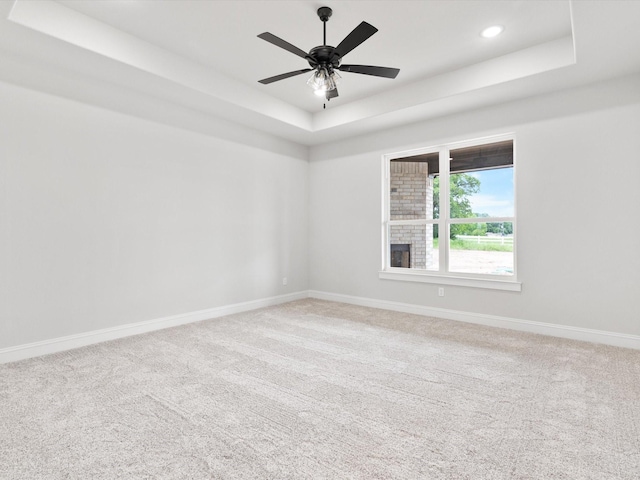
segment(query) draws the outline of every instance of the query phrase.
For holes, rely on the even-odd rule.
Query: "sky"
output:
[[[474,213],[485,213],[495,217],[514,216],[514,205],[513,168],[503,168],[498,169],[470,172],[471,175],[479,179],[481,183],[479,193],[473,195],[469,198]]]

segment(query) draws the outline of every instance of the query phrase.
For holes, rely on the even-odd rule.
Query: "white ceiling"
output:
[[[0,2],[0,79],[75,99],[147,117],[156,115],[141,104],[143,97],[161,100],[167,109],[178,108],[192,115],[191,123],[214,118],[235,122],[303,144],[312,145],[462,110],[566,88],[640,71],[640,36],[636,18],[640,18],[640,1],[461,1],[292,1],[22,0]],[[256,37],[267,30],[306,51],[322,43],[322,23],[316,15],[317,8],[326,4],[334,9],[327,26],[327,43],[335,46],[364,19],[380,30],[345,57],[345,63],[381,65],[401,69],[395,80],[345,73],[339,86],[340,96],[327,103],[315,96],[306,84],[306,74],[268,85],[258,84],[258,79],[308,67],[304,60]],[[483,39],[478,32],[493,24],[505,25],[505,33],[493,39]]]
[[[568,2],[549,2],[539,5],[529,2],[479,2],[474,0],[458,2],[455,21],[445,20],[452,11],[442,2],[405,1],[401,2],[358,1],[336,3],[335,10],[327,25],[327,39],[330,45],[336,45],[364,19],[381,31],[352,52],[345,63],[402,66],[402,74],[395,82],[366,76],[346,79],[342,82],[340,90],[345,89],[344,95],[333,102],[342,104],[441,73],[571,34]],[[196,62],[307,111],[314,112],[321,110],[323,102],[309,92],[304,80],[310,75],[291,79],[269,86],[258,86],[255,82],[265,77],[309,67],[304,60],[257,38],[257,34],[268,31],[307,51],[322,43],[322,24],[316,13],[318,2],[172,1],[111,1],[61,0],[60,3],[155,45]],[[488,41],[478,36],[479,28],[496,23],[508,23],[509,27],[501,41]],[[403,29],[396,28],[400,21]]]

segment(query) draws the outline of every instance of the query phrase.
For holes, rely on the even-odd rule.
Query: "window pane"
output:
[[[513,167],[462,173],[452,173],[450,177],[450,206],[451,218],[490,217],[514,217]]]
[[[450,155],[451,159],[450,164],[451,173],[450,178],[450,218],[491,217],[514,217],[514,211],[513,146],[511,141],[507,141],[473,147],[451,150]]]
[[[433,181],[429,176],[430,163],[426,161],[405,161],[402,159],[390,161],[390,220],[396,220],[433,219],[433,198],[434,192]]]
[[[391,225],[390,229],[389,242],[390,246],[389,265],[396,268],[406,268],[436,271],[439,269],[438,264],[437,246],[434,247],[434,225]]]
[[[459,273],[491,274],[496,275],[513,275],[514,262],[512,225],[511,221],[502,223],[468,223],[451,225],[449,265],[449,271]]]

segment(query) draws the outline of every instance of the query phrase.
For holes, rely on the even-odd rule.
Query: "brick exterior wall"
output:
[[[390,166],[390,220],[431,219],[433,210],[433,192],[432,181],[428,176],[428,164],[424,162],[411,162],[391,161]],[[433,225],[397,225],[390,228],[390,244],[410,244],[410,268],[422,269],[433,268]]]

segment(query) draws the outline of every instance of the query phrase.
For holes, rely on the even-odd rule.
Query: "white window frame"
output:
[[[451,142],[413,150],[385,154],[382,158],[382,267],[379,273],[379,279],[418,282],[513,291],[521,291],[521,283],[517,279],[517,243],[516,170],[516,142],[514,133],[509,133],[457,142]],[[439,241],[439,271],[435,271],[390,267],[390,249],[389,234],[391,225],[402,224],[414,224],[419,225],[438,224],[441,238],[448,238],[449,225],[459,223],[468,223],[473,220],[483,223],[513,222],[513,244],[514,266],[513,275],[507,276],[452,272],[448,272],[449,258],[449,241]],[[449,200],[449,151],[456,149],[483,145],[509,140],[513,142],[514,202],[514,217],[491,217],[455,219],[450,217]],[[390,220],[390,165],[392,160],[431,153],[439,153],[439,176],[447,181],[440,181],[440,218],[431,220]]]

